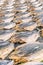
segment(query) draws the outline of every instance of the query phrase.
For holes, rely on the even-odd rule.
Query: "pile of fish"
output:
[[[39,63],[36,63],[36,65],[39,65],[41,61],[42,62],[43,61],[43,3],[38,0],[0,0],[0,65],[18,65],[21,64],[21,65],[25,63],[27,63],[27,64],[24,65],[32,65],[31,63],[28,64],[28,62],[39,62]],[[35,63],[32,64],[35,65]],[[43,65],[43,63],[41,63]]]
[[[40,3],[40,1],[32,0],[31,1],[25,1],[26,0],[20,1],[20,0],[18,0],[15,2],[15,11],[16,11],[15,16],[14,16],[14,21],[16,23],[15,30],[16,30],[16,34],[12,38],[10,38],[10,41],[13,41],[14,44],[16,40],[15,39],[17,39],[17,41],[21,43],[21,42],[33,42],[36,41],[39,37],[43,37],[43,6],[42,3]],[[32,39],[35,39],[32,41]],[[27,38],[29,38],[27,39]],[[35,38],[34,38],[35,37]],[[30,39],[31,38],[31,39]],[[26,39],[26,40],[25,39]],[[30,41],[29,41],[30,40]]]

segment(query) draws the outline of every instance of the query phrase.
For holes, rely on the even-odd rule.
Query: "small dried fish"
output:
[[[27,60],[27,61],[31,61],[31,59],[34,60],[35,58],[37,58],[37,55],[39,55],[41,59],[41,56],[38,53],[40,53],[41,54],[40,52],[42,52],[42,57],[43,57],[43,43],[40,44],[39,42],[34,42],[34,43],[29,44],[27,43],[27,44],[24,44],[17,47],[16,47],[15,51],[14,51],[9,56],[10,59],[12,59],[19,63],[20,59],[24,58],[25,60]],[[35,55],[35,56],[34,56]],[[34,59],[33,59],[34,58]],[[43,59],[43,58],[42,59]],[[23,62],[23,61],[22,62]],[[39,62],[40,62],[40,61]]]
[[[15,27],[15,23],[10,23],[10,24],[4,27],[4,29],[10,29],[14,27]]]
[[[5,34],[0,35],[0,40],[6,41],[7,40],[13,35],[15,34],[15,31],[13,31],[13,32]]]
[[[42,6],[35,8],[35,10],[42,10],[43,8]]]
[[[23,28],[25,30],[29,30],[30,31],[34,30],[37,26],[38,25],[34,22],[28,22],[18,25],[21,30]]]
[[[15,50],[15,55],[17,55],[21,57],[22,56],[26,57],[26,56],[28,57],[29,56],[31,57],[31,54],[33,57],[36,57],[36,56],[34,56],[34,53],[38,54],[36,52],[38,52],[40,50],[41,51],[43,49],[43,43],[40,44],[39,42],[34,42],[34,43],[29,44],[27,43],[27,44],[23,44],[23,45],[16,47],[16,50]],[[43,52],[42,52],[43,53]],[[32,54],[33,54],[33,55]]]
[[[24,17],[26,18],[20,18],[16,19],[16,21],[17,23],[20,19],[21,21],[22,24],[27,22],[27,23],[32,21],[32,17],[26,17],[28,18]]]
[[[8,60],[0,60],[0,64],[3,65],[13,65],[14,63],[14,61]]]
[[[27,18],[25,19],[26,18],[22,19],[23,23],[32,21],[32,17]]]
[[[35,42],[39,37],[39,33],[34,31],[32,32],[22,32],[17,35],[16,38],[20,39],[25,42],[30,43],[31,42]]]
[[[31,54],[29,58],[26,59],[30,59],[30,61],[38,62],[42,62],[40,61],[43,60],[43,49],[37,52],[38,53]]]
[[[16,11],[25,12],[26,12],[27,8],[27,6],[23,7],[25,8],[21,7],[22,8],[16,8]]]
[[[8,55],[14,48],[14,44],[10,43],[10,44],[4,47],[0,48],[0,57],[1,59],[5,59]]]
[[[4,19],[3,22],[4,20],[6,24],[6,21],[8,23],[12,21],[13,20],[13,16],[12,18]]]

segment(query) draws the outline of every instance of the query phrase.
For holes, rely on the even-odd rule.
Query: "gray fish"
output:
[[[35,42],[39,37],[39,33],[35,30],[36,31],[28,32],[23,32],[16,34],[16,38],[20,39],[28,43],[33,42]]]
[[[5,34],[0,35],[0,40],[1,40],[5,41],[10,39],[13,34],[14,36],[15,32],[16,31],[12,31],[12,32]]]
[[[8,45],[4,46],[0,48],[0,57],[1,59],[5,59],[14,49],[14,45],[15,44],[11,43]],[[4,44],[3,43],[3,45],[4,45]]]
[[[14,62],[10,60],[0,60],[0,65],[13,65]]]
[[[31,58],[31,54],[33,54],[37,52],[38,52],[38,51],[43,49],[43,43],[39,44],[41,43],[35,42],[33,43],[27,44],[29,43],[25,44],[24,44],[20,46],[16,47],[16,51],[18,52],[14,53],[21,57],[22,56],[27,56],[28,58],[29,54]]]
[[[24,28],[24,30],[27,26],[29,28],[26,30],[34,30],[37,26],[38,25],[34,22],[27,22],[19,25],[20,28]]]
[[[15,27],[15,23],[13,22],[6,23],[8,22],[5,23],[5,22],[1,24],[0,23],[0,28],[1,26],[5,29],[10,29],[14,27]]]

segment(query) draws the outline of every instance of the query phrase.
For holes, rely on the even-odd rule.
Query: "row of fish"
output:
[[[10,41],[8,41],[11,36],[15,34],[15,30],[11,28],[15,27],[15,22],[13,22],[14,14],[15,14],[14,10],[14,6],[15,2],[14,0],[0,0],[0,65],[13,65],[14,63],[14,61],[12,60],[8,60],[7,57],[14,49],[14,44],[9,42]],[[3,59],[3,60],[2,61],[2,59]]]

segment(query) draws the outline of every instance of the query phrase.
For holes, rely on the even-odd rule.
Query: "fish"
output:
[[[36,5],[34,3],[35,7],[39,7],[43,5],[40,3]]]
[[[15,35],[15,31],[5,34],[0,35],[0,39],[4,41],[8,40],[14,33]]]
[[[35,52],[38,52],[42,50],[43,51],[43,45],[42,47],[43,43],[40,44],[39,42],[35,42],[33,43],[27,44],[29,43],[21,45],[17,47],[16,47],[15,51],[16,51],[15,55],[16,54],[19,56],[25,56],[23,57],[28,56],[26,57],[30,56],[30,58],[32,54],[35,58],[34,53],[38,54]],[[42,52],[42,53],[43,53],[43,52]]]
[[[9,45],[4,46],[4,43],[2,48],[0,48],[0,57],[1,59],[5,59],[14,49],[14,44],[10,43]]]
[[[0,30],[0,31],[0,35],[4,33],[6,32],[2,30]]]
[[[14,63],[14,61],[8,60],[0,60],[0,64],[3,65],[13,65]]]
[[[19,28],[23,29],[22,28],[25,30],[29,30],[30,31],[34,30],[37,26],[37,23],[33,22],[27,22],[19,25],[18,24]]]
[[[25,19],[26,18],[22,19],[23,23],[32,21],[32,17],[27,18]]]
[[[42,6],[35,8],[35,10],[42,10],[43,8]]]
[[[26,12],[21,14],[23,15],[19,17],[27,17],[31,15],[31,11],[30,13]]]
[[[11,22],[13,19],[13,17],[6,19],[5,19],[2,21],[9,23],[7,22]]]
[[[9,17],[14,16],[14,13],[10,13],[9,15],[7,14],[6,13],[5,17]]]
[[[4,29],[10,29],[14,27],[15,27],[15,23],[10,23],[9,25],[5,26],[4,25]]]
[[[20,19],[22,24],[27,22],[31,22],[32,21],[32,17],[27,17],[29,18],[25,18],[21,19],[23,18],[17,18],[16,20],[16,24]]]
[[[27,31],[26,33],[25,31],[23,32],[16,33],[15,38],[19,39],[27,43],[34,42],[40,37],[39,33],[35,31],[31,32],[33,31],[29,32]]]
[[[37,24],[33,24],[35,25],[25,27],[24,29],[27,30],[31,31],[35,29],[37,26]]]
[[[16,59],[16,60],[19,60],[21,58],[21,59],[23,58],[28,61],[27,62],[32,62],[32,61],[35,62],[35,59],[37,59],[40,58],[38,61],[38,62],[40,62],[40,60],[42,60],[43,59],[43,43],[40,44],[39,42],[30,43],[29,45],[28,43],[18,46],[15,48],[15,51],[14,51],[9,56],[9,58],[14,60]],[[41,57],[40,55],[42,55]],[[42,54],[41,54],[42,53]],[[42,59],[41,58],[42,58]],[[37,61],[37,60],[36,61]]]
[[[22,12],[26,12],[27,8],[27,7],[26,5],[23,9],[23,7],[19,8],[16,8],[16,10]]]
[[[32,61],[37,62],[41,62],[42,59],[43,61],[43,49],[37,52],[38,53],[31,54],[29,58],[31,62]]]

